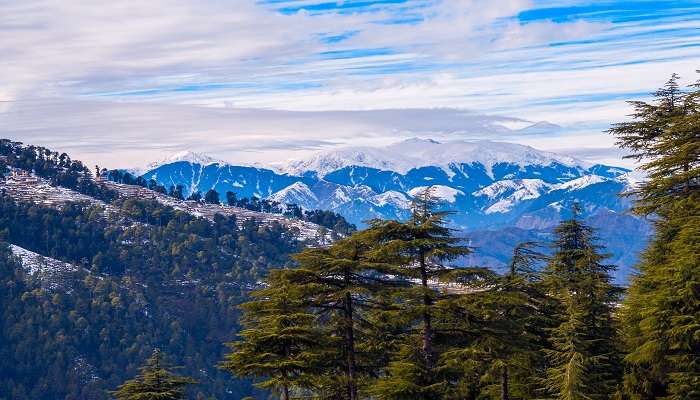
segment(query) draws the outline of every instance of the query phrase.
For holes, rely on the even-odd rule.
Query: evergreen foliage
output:
[[[222,342],[238,329],[236,306],[245,300],[244,288],[262,278],[270,266],[281,267],[290,263],[289,254],[298,251],[301,245],[294,240],[294,234],[280,225],[261,226],[253,221],[247,221],[239,227],[234,218],[217,217],[214,223],[165,207],[153,201],[123,198],[112,203],[116,210],[109,219],[97,208],[68,203],[61,211],[26,203],[17,203],[8,197],[0,196],[0,231],[4,240],[32,251],[75,265],[75,272],[45,276],[24,274],[12,257],[0,258],[2,289],[0,293],[0,399],[106,399],[106,389],[113,389],[135,372],[136,367],[156,346],[164,350],[178,363],[184,365],[184,372],[202,382],[193,391],[216,396],[244,396],[260,393],[245,381],[233,381],[229,375],[214,368],[225,352]]]
[[[656,236],[643,255],[638,268],[639,274],[633,278],[622,308],[623,330],[626,347],[624,386],[620,393],[621,397],[635,400],[658,399],[700,399],[700,289],[700,230],[700,87],[697,83],[686,90],[680,88],[678,76],[674,74],[664,87],[658,90],[652,102],[634,102],[635,110],[633,121],[616,125],[611,131],[618,139],[621,146],[631,151],[631,156],[639,160],[650,176],[634,193],[639,199],[638,212],[653,215],[656,227]]]
[[[198,191],[193,191],[185,200],[216,204],[224,203],[229,206],[242,208],[254,211],[277,214],[282,214],[289,217],[314,223],[331,230],[332,239],[338,239],[349,235],[358,229],[355,225],[350,223],[340,214],[327,210],[304,210],[296,204],[289,204],[283,205],[278,202],[266,199],[259,199],[254,196],[250,198],[245,197],[239,199],[235,193],[229,190],[225,194],[225,201],[221,200],[219,193],[215,189],[210,189],[203,194]],[[153,179],[147,180],[140,176],[135,177],[128,172],[120,170],[105,170],[101,173],[110,180],[118,183],[141,186],[180,200],[184,199],[185,188],[181,185],[172,185],[166,190],[165,186],[160,185]]]
[[[310,302],[311,308],[317,313],[324,323],[327,337],[338,344],[339,350],[334,357],[326,356],[327,360],[334,359],[336,364],[333,368],[342,371],[340,380],[332,373],[322,377],[318,384],[326,386],[328,391],[337,387],[343,387],[345,392],[337,394],[338,398],[357,399],[365,378],[371,374],[374,367],[372,362],[358,354],[358,343],[364,339],[364,331],[368,326],[363,322],[364,316],[373,310],[384,306],[375,295],[379,292],[399,284],[391,274],[394,271],[391,266],[371,258],[370,252],[380,232],[375,229],[370,229],[335,242],[327,249],[307,249],[293,257],[298,263],[298,267],[288,272],[290,280],[303,290]]]
[[[145,365],[141,368],[138,376],[124,383],[115,391],[111,394],[118,400],[180,400],[185,398],[185,386],[197,383],[192,379],[176,375],[167,369],[166,365],[163,364],[162,355],[158,349],[155,349]]]
[[[212,204],[216,204],[216,205],[220,204],[219,195],[217,191],[213,189],[209,189],[206,193],[204,197],[204,202],[207,203]]]
[[[240,376],[252,376],[262,380],[255,385],[280,393],[282,400],[290,400],[290,390],[299,390],[313,387],[312,376],[315,367],[321,362],[317,352],[325,338],[316,321],[318,317],[308,311],[306,300],[298,287],[291,284],[287,278],[285,270],[271,271],[266,281],[267,285],[251,293],[251,300],[240,306],[244,313],[242,320],[244,328],[239,334],[240,340],[228,344],[232,351],[226,357],[221,367]]]
[[[637,196],[637,211],[644,214],[659,212],[664,206],[687,197],[700,190],[700,96],[700,82],[692,87],[692,91],[683,91],[680,87],[678,81],[680,77],[674,73],[667,83],[654,94],[654,101],[650,103],[639,101],[629,102],[634,106],[633,121],[617,124],[608,131],[617,137],[620,146],[631,151],[629,157],[641,162],[641,169],[647,172],[649,178],[640,184],[638,188],[631,193]]]
[[[7,139],[0,139],[0,160],[3,165],[4,174],[7,166],[31,172],[48,180],[53,186],[62,186],[99,199],[109,202],[116,198],[117,194],[103,186],[98,184],[92,179],[92,175],[89,169],[79,161],[73,160],[65,153],[59,153],[43,147],[30,145],[26,146],[19,142],[14,142]]]
[[[617,347],[616,324],[613,318],[614,307],[620,296],[622,290],[611,283],[610,272],[614,267],[601,263],[606,256],[600,253],[600,247],[595,245],[592,229],[577,219],[578,210],[575,206],[571,219],[562,222],[555,230],[554,253],[551,257],[545,270],[543,284],[549,295],[556,301],[552,309],[556,323],[548,335],[552,348],[545,351],[550,363],[546,372],[545,389],[551,398],[563,400],[606,399],[615,391],[620,373],[619,351]]]

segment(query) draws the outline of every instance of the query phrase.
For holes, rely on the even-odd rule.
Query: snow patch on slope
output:
[[[556,186],[555,189],[558,190],[577,190],[595,184],[607,181],[609,180],[605,178],[597,175],[587,175],[582,177],[565,182]]]
[[[442,200],[452,203],[454,203],[457,195],[465,195],[462,191],[448,186],[440,185],[431,185],[432,191],[432,195]],[[429,186],[419,186],[412,189],[408,192],[411,196],[415,196],[423,192]]]
[[[544,189],[548,189],[552,186],[539,179],[521,179],[519,180],[504,180],[496,182],[473,193],[474,196],[486,196],[490,199],[496,199],[508,193],[519,200],[538,197]]]
[[[66,278],[70,274],[78,271],[78,267],[69,263],[43,256],[39,254],[18,246],[10,244],[10,249],[14,256],[19,260],[21,265],[28,275],[40,279],[43,287],[53,290],[61,288],[68,289],[70,286]]]
[[[269,199],[275,201],[282,203],[294,203],[303,207],[313,202],[317,202],[318,199],[311,189],[305,184],[301,182],[296,182],[270,196]]]
[[[377,206],[393,205],[398,208],[404,209],[408,209],[410,206],[410,200],[402,193],[395,191],[389,191],[382,193],[375,196],[370,199],[370,202]]]
[[[517,204],[523,201],[537,198],[553,187],[540,179],[523,179],[521,180],[505,180],[497,182],[473,193],[475,197],[485,196],[492,200],[499,199],[498,201],[485,209],[485,214],[500,213],[505,213],[511,210]]]

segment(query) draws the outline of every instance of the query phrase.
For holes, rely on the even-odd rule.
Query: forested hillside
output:
[[[216,215],[213,220],[197,217],[150,200],[122,197],[91,179],[89,172],[79,163],[39,148],[4,142],[4,161],[17,173],[33,172],[51,181],[107,201],[85,202],[83,197],[60,191],[62,201],[43,204],[11,196],[17,192],[4,189],[0,198],[1,272],[2,287],[0,305],[2,320],[0,335],[0,399],[102,399],[121,382],[133,374],[154,347],[159,347],[173,362],[187,366],[182,371],[195,377],[200,383],[192,395],[200,392],[210,396],[239,398],[254,393],[249,383],[230,378],[216,368],[223,355],[223,344],[237,328],[237,306],[268,269],[290,264],[289,254],[302,248],[296,232],[276,222],[264,224],[255,220],[239,221],[233,216]],[[7,244],[48,257],[21,260],[14,256]],[[51,267],[53,259],[73,267],[60,270]],[[30,193],[36,201],[46,198],[46,194]],[[22,195],[35,188],[25,185]]]

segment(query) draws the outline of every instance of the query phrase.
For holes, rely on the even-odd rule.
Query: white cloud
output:
[[[584,149],[594,142],[600,147],[612,146],[612,138],[600,139],[601,133],[576,133],[562,132],[555,126],[549,130],[527,134],[517,130],[530,124],[525,120],[508,117],[485,115],[464,110],[439,108],[350,111],[287,111],[258,109],[215,108],[184,105],[143,104],[97,101],[36,100],[15,102],[4,112],[0,112],[0,124],[6,137],[64,151],[79,159],[109,167],[129,167],[140,166],[182,150],[201,152],[238,164],[271,163],[307,156],[320,149],[346,145],[384,145],[411,137],[433,138],[442,140],[483,138],[528,144],[541,149],[556,149],[569,154],[571,148]],[[597,157],[595,153],[581,158],[589,160],[610,159],[608,152]]]
[[[560,136],[509,138],[547,149],[594,148],[588,154],[600,154],[613,143],[601,130],[630,111],[624,100],[639,97],[660,85],[672,71],[681,73],[689,82],[700,63],[700,48],[695,46],[697,21],[682,17],[610,23],[601,18],[588,22],[578,19],[562,23],[543,20],[522,23],[515,16],[536,6],[567,6],[572,2],[536,2],[525,0],[413,0],[405,4],[380,4],[355,12],[343,11],[278,13],[273,6],[253,1],[129,0],[108,3],[71,0],[27,0],[0,4],[0,135],[72,150],[92,160],[114,164],[152,158],[149,153],[186,149],[209,151],[219,149],[222,155],[253,161],[290,156],[279,148],[297,142],[292,154],[308,152],[313,147],[353,140],[382,144],[404,135],[485,135],[502,134],[491,123],[498,119],[459,115],[434,108],[468,109],[536,121],[545,120],[564,126]],[[341,113],[334,110],[371,110],[395,109],[384,113]],[[321,38],[353,32],[346,40],[327,42]],[[404,17],[416,18],[411,24],[386,23]],[[319,1],[274,3],[283,6],[315,3]],[[430,109],[423,115],[407,108]],[[120,103],[95,101],[100,96]],[[296,113],[261,109],[308,111]]]

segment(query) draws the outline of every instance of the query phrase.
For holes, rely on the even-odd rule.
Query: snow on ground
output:
[[[28,275],[39,280],[44,288],[51,290],[61,289],[70,290],[70,276],[74,273],[78,271],[78,267],[69,263],[43,256],[39,254],[18,246],[10,244],[10,249],[14,255],[18,258],[22,266]]]
[[[254,219],[263,224],[269,224],[276,222],[288,227],[298,229],[300,239],[325,241],[329,238],[317,238],[320,226],[313,223],[285,217],[281,215],[251,211],[243,208],[206,204],[190,201],[182,201],[136,185],[126,185],[100,179],[100,183],[116,191],[123,196],[157,200],[160,203],[191,214],[213,220],[216,213],[236,217],[239,224],[249,219]],[[14,199],[25,202],[31,202],[48,207],[59,208],[68,202],[81,202],[103,208],[107,217],[118,212],[116,208],[97,199],[66,188],[50,185],[47,180],[18,170],[13,170],[11,175],[0,181],[0,189]]]
[[[330,240],[330,233],[326,233],[326,237],[322,238],[318,237],[321,227],[316,224],[275,214],[252,211],[243,208],[201,203],[200,202],[180,200],[151,190],[140,186],[121,184],[109,181],[102,182],[108,187],[118,192],[121,196],[134,197],[142,199],[151,199],[157,201],[162,204],[198,217],[202,217],[213,221],[216,214],[220,214],[226,216],[235,216],[240,227],[246,220],[253,219],[264,225],[274,223],[278,223],[289,228],[296,228],[299,232],[299,238],[303,240],[316,240],[323,242]]]
[[[19,258],[26,272],[32,275],[39,273],[74,272],[78,269],[71,264],[60,261],[52,258],[46,257],[18,246],[14,245],[10,245],[10,249],[15,256]]]
[[[63,187],[53,186],[45,179],[39,177],[16,169],[12,169],[11,175],[6,177],[4,180],[0,179],[0,188],[4,193],[17,200],[24,202],[32,202],[36,204],[53,208],[59,208],[68,202],[78,202],[101,207],[109,213],[116,212],[115,208],[97,199]]]

